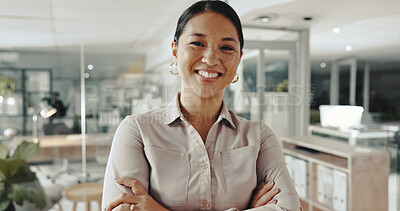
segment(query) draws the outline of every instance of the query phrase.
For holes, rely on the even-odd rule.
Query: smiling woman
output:
[[[282,151],[275,135],[270,128],[260,121],[249,121],[239,117],[227,108],[223,100],[224,91],[229,84],[237,81],[236,71],[242,55],[243,38],[240,20],[234,10],[222,1],[200,1],[188,8],[179,19],[172,47],[174,62],[178,67],[181,80],[181,90],[167,107],[139,115],[126,117],[119,126],[115,134],[105,175],[102,206],[107,210],[232,210],[252,208],[263,210],[300,210],[298,197],[284,162]]]
[[[217,102],[222,100],[223,91],[232,81],[235,75],[242,54],[241,47],[239,43],[239,37],[234,25],[229,19],[222,15],[214,12],[206,11],[189,20],[184,30],[179,39],[179,45],[176,40],[172,45],[173,47],[172,52],[180,70],[182,82],[181,90],[185,92],[187,91],[199,97],[194,99],[201,100],[192,105],[202,106],[211,98],[218,98]],[[184,103],[185,99],[180,103]]]

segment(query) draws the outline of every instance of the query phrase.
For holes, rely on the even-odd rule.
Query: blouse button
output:
[[[210,201],[209,203],[206,199],[205,201],[203,201],[202,205],[205,207],[209,207],[210,205]]]
[[[203,168],[206,169],[208,168],[208,164],[206,162],[204,165],[203,163]]]

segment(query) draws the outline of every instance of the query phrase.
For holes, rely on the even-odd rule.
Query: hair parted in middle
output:
[[[174,38],[175,43],[178,44],[179,39],[184,30],[186,25],[190,19],[199,14],[206,11],[211,11],[222,15],[229,19],[234,25],[237,31],[240,44],[240,50],[244,49],[243,48],[244,42],[241,22],[238,15],[233,8],[226,3],[222,1],[214,0],[202,0],[204,1],[199,1],[195,3],[188,8],[183,12],[178,20]]]

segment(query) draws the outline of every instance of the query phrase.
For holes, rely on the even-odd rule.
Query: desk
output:
[[[383,140],[393,139],[395,135],[395,132],[389,130],[377,129],[351,129],[341,130],[334,128],[323,127],[318,125],[310,125],[308,128],[309,135],[314,135],[318,134],[323,135],[345,139],[352,145],[357,145],[357,142],[362,140],[377,139],[385,139]]]
[[[72,134],[70,135],[54,135],[44,136],[39,138],[39,148],[37,152],[27,162],[39,162],[52,161],[63,158],[80,160],[82,155],[82,142],[80,134]],[[87,158],[96,158],[97,156],[101,156],[108,155],[109,150],[113,139],[113,134],[90,134],[86,136],[86,152]],[[17,136],[12,139],[9,145],[9,147],[15,146],[24,140],[28,141],[32,141],[32,137],[28,136]]]
[[[399,126],[385,125],[381,125],[381,128],[364,129],[358,130],[354,129],[340,130],[339,129],[323,127],[319,125],[310,125],[308,128],[309,135],[314,135],[326,137],[348,141],[349,145],[362,145],[389,152],[390,156],[390,169],[391,173],[395,173],[397,179],[393,181],[388,186],[396,186],[397,193],[395,197],[395,205],[396,209],[400,209],[400,145],[398,141],[396,143],[395,138],[397,131],[398,133]]]
[[[389,156],[387,152],[359,146],[351,146],[346,143],[315,136],[310,136],[306,137],[287,137],[281,138],[282,147],[288,164],[288,170],[292,172],[293,179],[299,181],[295,187],[306,193],[299,197],[304,207],[310,210],[321,210],[332,211],[336,210],[345,211],[361,210],[380,211],[388,210],[388,192]],[[305,164],[299,165],[298,160]]]

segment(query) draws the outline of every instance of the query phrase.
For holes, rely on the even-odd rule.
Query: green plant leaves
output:
[[[16,183],[16,184],[33,181],[36,180],[36,174],[30,170],[29,166],[26,164],[22,166],[21,166],[16,173],[9,178],[9,182],[12,183]]]
[[[18,145],[11,157],[8,157],[8,149],[0,143],[0,210],[15,210],[13,201],[21,206],[24,201],[34,203],[37,208],[43,209],[46,205],[46,201],[44,193],[40,186],[36,187],[27,187],[25,184],[32,181],[37,181],[36,174],[30,170],[29,166],[25,161],[37,152],[39,145],[37,144],[24,141]]]
[[[2,182],[6,180],[7,177],[8,179],[8,173],[7,175],[8,170],[7,169],[7,165],[8,165],[6,160],[1,159],[0,162],[0,181],[2,181]]]
[[[0,210],[4,211],[5,210],[7,209],[11,202],[11,200],[7,199],[2,200],[4,199],[2,198],[1,197],[0,204]]]
[[[5,146],[0,142],[0,159],[6,159],[8,152],[8,148]]]
[[[39,147],[39,145],[35,143],[23,141],[16,149],[12,156],[12,158],[18,158],[26,160],[28,159],[35,154]]]
[[[25,160],[21,159],[0,159],[0,179],[6,181],[13,177],[25,163]]]
[[[5,185],[2,183],[0,183],[0,210],[6,210],[9,205],[11,201],[9,200],[6,192]]]
[[[0,95],[11,94],[12,94],[16,91],[17,87],[17,83],[16,80],[10,77],[2,76],[0,76]]]
[[[46,200],[44,195],[43,192],[39,191],[38,189],[32,188],[28,188],[24,187],[21,185],[13,185],[12,192],[8,194],[8,198],[11,200],[15,201],[18,205],[22,205],[25,200],[35,204],[37,208],[41,209],[45,208],[46,204]]]

